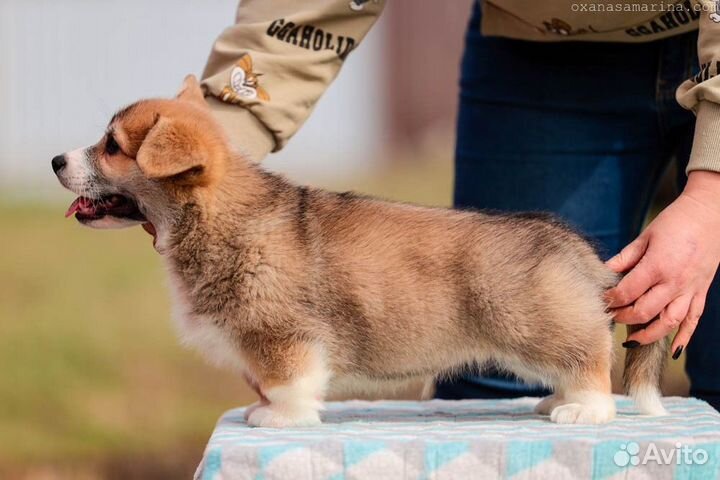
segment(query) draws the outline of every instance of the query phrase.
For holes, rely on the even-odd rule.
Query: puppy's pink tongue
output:
[[[83,197],[77,197],[71,204],[65,214],[65,218],[69,217],[79,210],[80,210],[80,206],[81,198]]]
[[[65,214],[65,218],[69,217],[75,213],[82,210],[92,208],[92,201],[85,197],[77,197],[71,204]]]

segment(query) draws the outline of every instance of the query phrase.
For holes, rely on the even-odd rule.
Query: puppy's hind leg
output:
[[[256,373],[260,391],[265,400],[254,407],[247,417],[247,423],[252,426],[277,428],[313,426],[320,423],[319,411],[322,407],[322,402],[330,375],[320,350],[306,345],[295,345],[279,349],[271,349],[264,352],[278,355],[270,358],[258,359],[259,367]]]
[[[555,402],[550,413],[551,421],[561,424],[601,424],[609,422],[615,418],[616,411],[615,402],[611,393],[610,367],[609,362],[602,362],[603,364],[579,378],[573,379],[570,384],[563,387],[562,401]]]

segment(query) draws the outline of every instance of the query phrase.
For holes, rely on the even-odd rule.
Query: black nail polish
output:
[[[627,341],[623,343],[622,344],[623,347],[627,349],[632,349],[637,347],[641,345],[640,342],[633,340],[629,341]]]
[[[677,360],[683,352],[684,346],[682,346],[682,345],[678,347],[673,354],[672,357],[673,360]]]

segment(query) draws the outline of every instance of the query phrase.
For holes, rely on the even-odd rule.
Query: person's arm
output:
[[[302,0],[243,0],[239,5],[235,24],[224,31],[215,43],[204,72],[202,84],[209,104],[235,146],[253,160],[260,161],[270,152],[280,150],[311,113],[318,99],[334,79],[350,52],[357,47],[382,11],[385,2],[378,0]]]
[[[714,12],[716,1],[706,2],[701,5],[707,9],[702,12],[699,21],[698,58],[700,66],[699,73],[681,84],[676,93],[677,101],[684,107],[696,113],[696,125],[692,151],[687,169],[687,173],[698,170],[715,171],[720,171],[720,11]]]
[[[617,322],[629,324],[643,324],[659,317],[646,327],[630,335],[624,345],[626,349],[660,340],[678,328],[672,347],[673,358],[677,358],[690,340],[704,308],[706,295],[720,262],[720,166],[720,11],[706,10],[701,13],[698,52],[701,69],[699,74],[681,84],[677,91],[678,102],[697,114],[693,146],[687,169],[688,181],[681,195],[650,224],[639,237],[608,262],[608,266],[618,272],[630,272],[607,294]],[[714,7],[715,1],[704,3],[705,8]]]

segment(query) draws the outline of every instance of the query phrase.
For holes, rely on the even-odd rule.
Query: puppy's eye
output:
[[[119,152],[120,148],[117,142],[112,134],[108,134],[108,136],[106,142],[105,149],[108,155],[113,155]]]

